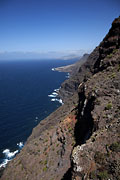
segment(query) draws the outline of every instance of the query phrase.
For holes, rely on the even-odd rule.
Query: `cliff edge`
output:
[[[2,175],[1,180],[43,180],[84,180],[100,180],[105,179],[116,180],[120,179],[120,104],[120,29],[120,17],[113,21],[111,28],[106,36],[100,44],[89,56],[86,61],[70,79],[62,85],[60,95],[65,98],[65,104],[58,109],[45,119],[38,126],[34,128],[24,147],[18,155],[7,166]],[[69,86],[65,94],[62,94],[64,86]]]

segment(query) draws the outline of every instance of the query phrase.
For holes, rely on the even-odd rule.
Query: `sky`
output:
[[[58,54],[62,53],[66,55],[70,53],[81,52],[89,52],[95,48],[100,42],[104,37],[110,28],[113,20],[120,15],[120,0],[99,0],[101,1],[93,0],[36,0],[0,0],[0,54],[8,56],[10,52],[12,54],[23,53],[21,54],[32,53],[34,57],[34,53],[40,53],[45,55],[46,53],[51,54]]]

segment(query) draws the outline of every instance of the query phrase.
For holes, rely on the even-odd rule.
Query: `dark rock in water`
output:
[[[7,166],[0,180],[12,180],[10,179],[19,180],[26,180],[24,179],[33,180],[43,180],[54,179],[61,180],[59,179],[68,180],[66,179],[77,180],[87,179],[94,180],[107,179],[116,180],[120,179],[120,104],[120,28],[120,17],[115,19],[109,32],[100,44],[89,56],[84,64],[81,65],[76,73],[68,80],[63,83],[60,90],[60,94],[64,99],[65,104],[41,122],[38,126],[34,128],[32,133],[21,151]]]

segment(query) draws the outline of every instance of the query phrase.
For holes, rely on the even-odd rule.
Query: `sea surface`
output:
[[[33,128],[43,119],[49,115],[52,112],[62,105],[62,102],[57,95],[57,91],[60,87],[61,83],[68,78],[67,73],[63,73],[52,71],[52,67],[53,68],[66,65],[71,64],[75,62],[75,60],[20,60],[14,61],[0,61],[0,167],[6,165],[8,161],[12,159],[20,150],[24,145],[27,139],[31,133]]]

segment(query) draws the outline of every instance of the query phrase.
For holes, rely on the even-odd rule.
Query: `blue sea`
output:
[[[52,67],[53,68],[66,65],[71,64],[75,62],[75,60],[20,60],[14,61],[0,61],[0,167],[7,164],[7,162],[13,158],[20,150],[24,145],[27,139],[31,133],[33,128],[43,119],[46,117],[60,106],[62,105],[62,101],[57,96],[57,92],[60,87],[61,83],[67,78],[67,73],[63,73],[52,71]]]

